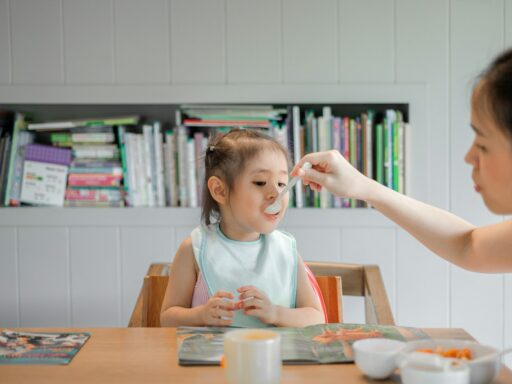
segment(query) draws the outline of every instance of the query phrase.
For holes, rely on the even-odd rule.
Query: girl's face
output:
[[[233,187],[229,194],[227,203],[221,207],[221,230],[230,238],[242,241],[250,241],[259,238],[261,233],[269,233],[273,231],[284,216],[289,198],[288,194],[282,199],[281,210],[276,214],[269,214],[264,212],[267,207],[272,204],[280,192],[288,184],[288,170],[287,161],[283,153],[277,150],[269,149],[263,149],[256,157],[249,161],[244,170],[235,180]]]
[[[481,83],[473,91],[471,114],[471,125],[475,133],[475,138],[465,157],[465,161],[473,167],[472,178],[474,182],[476,191],[481,194],[486,205],[494,214],[507,214],[512,213],[512,139],[506,135],[498,127],[492,118],[486,113],[484,108],[479,107],[479,99],[481,99]]]

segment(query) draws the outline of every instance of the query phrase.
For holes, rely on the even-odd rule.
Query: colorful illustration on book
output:
[[[90,337],[90,333],[38,333],[18,332],[7,330],[0,332],[0,365],[23,364],[68,364]]]
[[[273,330],[281,334],[282,339],[281,350],[283,364],[317,364],[353,362],[352,344],[357,340],[368,338],[386,338],[404,341],[429,338],[422,330],[415,328],[379,325],[361,324],[320,324],[301,328],[273,328]],[[179,346],[178,356],[180,365],[219,365],[223,353],[223,334],[233,328],[183,327],[178,327],[177,334]]]

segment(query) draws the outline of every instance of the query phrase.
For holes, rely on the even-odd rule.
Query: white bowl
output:
[[[401,378],[403,384],[469,384],[470,380],[470,371],[468,365],[462,360],[442,358],[440,355],[417,352],[400,353],[402,358],[399,365]]]
[[[405,354],[421,349],[435,349],[438,347],[445,349],[455,348],[459,349],[466,348],[470,349],[472,353],[472,360],[465,361],[470,370],[470,384],[488,384],[496,377],[501,367],[501,359],[498,350],[494,347],[483,345],[473,341],[450,339],[429,339],[427,340],[419,340],[407,342],[398,357],[398,364],[404,358]],[[482,361],[472,361],[485,356],[489,358]]]
[[[388,377],[394,372],[397,367],[397,363],[396,362],[398,353],[404,348],[405,343],[400,341],[390,339],[378,338],[371,338],[356,341],[353,345],[353,348],[355,363],[364,374],[370,378],[375,379],[384,379]]]

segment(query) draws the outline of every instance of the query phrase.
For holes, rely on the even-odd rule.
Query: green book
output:
[[[376,138],[375,147],[375,158],[376,162],[375,167],[376,176],[375,180],[380,183],[384,185],[384,140],[383,125],[380,123],[376,125],[375,132],[375,140]]]
[[[399,139],[399,122],[393,122],[393,139],[392,156],[393,178],[393,188],[396,192],[400,190],[399,185],[399,146],[400,148]]]
[[[349,146],[350,162],[357,170],[358,166],[357,161],[358,157],[357,148],[357,140],[356,123],[354,119],[350,119],[349,128]],[[357,207],[357,203],[355,199],[350,199],[350,207],[353,208]]]
[[[126,127],[122,125],[117,127],[118,131],[118,145],[119,145],[121,161],[123,177],[123,185],[125,193],[129,196],[129,181],[127,165],[126,152],[125,141],[125,137]],[[132,203],[131,199],[129,203]]]

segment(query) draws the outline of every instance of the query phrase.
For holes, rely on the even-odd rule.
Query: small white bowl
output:
[[[426,340],[419,340],[407,342],[404,348],[399,355],[398,362],[400,365],[400,360],[404,358],[405,354],[421,349],[435,349],[439,347],[446,349],[454,348],[458,349],[467,348],[471,350],[473,360],[465,361],[469,368],[470,372],[470,384],[486,384],[491,382],[496,376],[501,368],[501,358],[497,349],[493,347],[480,344],[474,341],[450,339],[428,339]],[[472,361],[483,357],[489,357],[479,361]]]
[[[364,374],[370,378],[375,379],[384,379],[388,377],[394,372],[397,367],[396,359],[399,353],[404,347],[406,343],[399,341],[390,339],[378,338],[372,338],[355,341],[353,345],[353,348],[355,363]]]
[[[403,384],[469,384],[470,380],[470,371],[468,365],[461,360],[444,358],[438,355],[418,352],[410,352],[406,353],[402,353],[402,358],[399,365],[401,378]]]

